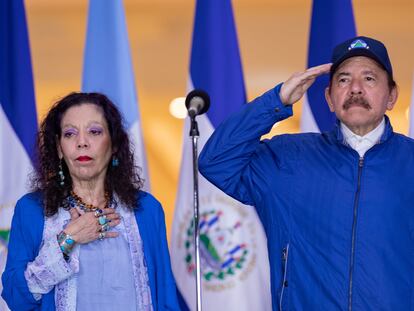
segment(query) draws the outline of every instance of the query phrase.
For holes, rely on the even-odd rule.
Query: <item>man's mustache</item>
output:
[[[360,106],[368,110],[372,109],[368,101],[363,97],[358,96],[358,97],[353,96],[344,101],[343,108],[345,110],[346,110],[355,105]]]

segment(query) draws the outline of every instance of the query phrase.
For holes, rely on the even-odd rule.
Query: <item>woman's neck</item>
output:
[[[74,193],[82,199],[85,203],[90,204],[94,206],[102,208],[106,205],[106,200],[104,185],[103,183],[98,183],[86,181],[73,181],[73,189]]]

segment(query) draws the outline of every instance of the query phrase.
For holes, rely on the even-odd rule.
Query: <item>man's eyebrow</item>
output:
[[[376,72],[372,70],[366,70],[361,73],[366,74],[376,75]]]
[[[350,73],[345,71],[340,71],[342,72],[338,72],[336,76],[338,77],[339,76],[350,76]]]

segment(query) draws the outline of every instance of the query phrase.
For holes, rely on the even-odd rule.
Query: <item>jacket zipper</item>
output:
[[[282,260],[283,270],[282,268],[283,276],[282,287],[281,289],[279,301],[279,311],[282,311],[282,305],[284,290],[288,285],[287,278],[287,270],[289,251],[289,242],[284,249],[283,247],[282,254]]]
[[[360,157],[358,164],[358,175],[357,188],[354,202],[353,219],[352,230],[351,249],[350,264],[349,279],[349,283],[348,310],[352,311],[352,301],[353,279],[353,275],[355,251],[356,228],[358,211],[358,205],[360,193],[361,183],[361,178],[364,161],[364,157]]]

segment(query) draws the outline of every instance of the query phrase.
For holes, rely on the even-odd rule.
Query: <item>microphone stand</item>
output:
[[[195,113],[190,115],[191,122],[189,135],[192,137],[193,163],[193,194],[194,202],[193,200],[194,210],[194,235],[195,255],[196,277],[196,311],[202,311],[201,288],[201,277],[200,254],[200,247],[199,243],[200,239],[199,232],[199,202],[198,171],[198,158],[197,145],[199,134],[198,125],[195,118]]]

